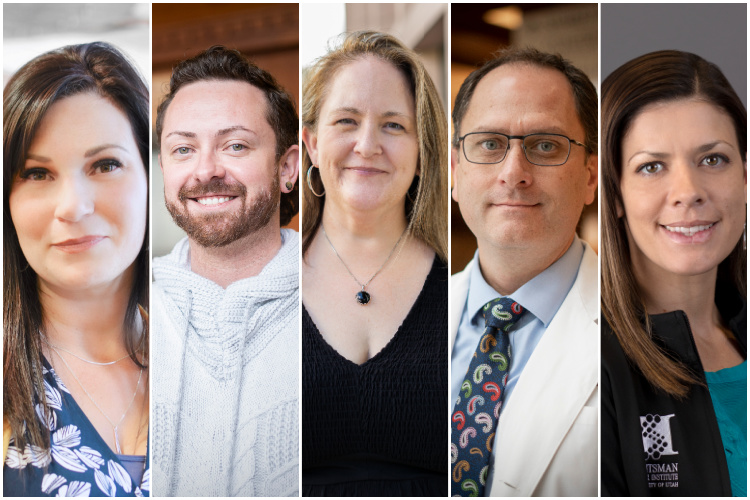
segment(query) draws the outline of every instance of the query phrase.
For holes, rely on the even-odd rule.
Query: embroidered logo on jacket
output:
[[[642,429],[642,437],[644,450],[648,455],[648,457],[654,460],[659,460],[662,456],[677,455],[677,451],[673,449],[670,421],[674,414],[664,416],[648,414],[645,416],[640,416],[640,420]]]
[[[658,489],[679,487],[679,474],[678,469],[679,465],[674,459],[660,463],[649,463],[653,461],[659,461],[663,456],[678,455],[678,451],[674,450],[671,433],[670,420],[676,415],[672,414],[664,416],[648,414],[640,417],[642,436],[644,451],[647,455],[645,464],[648,487]]]

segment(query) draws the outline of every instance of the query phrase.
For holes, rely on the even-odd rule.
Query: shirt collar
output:
[[[542,322],[546,329],[572,287],[578,272],[584,251],[584,244],[576,235],[573,242],[565,253],[549,267],[520,287],[511,297]],[[478,250],[474,257],[477,263],[471,271],[467,301],[467,310],[473,321],[476,315],[481,313],[481,309],[487,302],[502,296],[485,281],[480,268]]]

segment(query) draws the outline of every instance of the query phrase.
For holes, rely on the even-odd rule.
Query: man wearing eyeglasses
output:
[[[478,251],[465,269],[452,277],[451,442],[451,495],[508,496],[596,496],[598,492],[598,382],[599,350],[597,258],[593,250],[576,236],[576,227],[584,206],[594,201],[598,174],[597,93],[588,76],[563,58],[531,49],[509,49],[471,74],[462,84],[454,105],[452,157],[453,197],[458,203],[464,220],[477,239]]]

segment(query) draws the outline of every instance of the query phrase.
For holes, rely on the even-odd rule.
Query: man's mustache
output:
[[[244,185],[237,183],[226,183],[223,179],[217,178],[213,178],[210,182],[197,184],[189,187],[184,186],[179,190],[178,195],[180,202],[185,203],[188,199],[210,195],[216,195],[244,197],[247,191]]]

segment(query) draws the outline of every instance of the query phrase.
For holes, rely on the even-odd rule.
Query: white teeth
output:
[[[232,199],[234,197],[207,197],[203,198],[196,198],[197,202],[203,205],[215,205],[226,202]]]
[[[678,227],[662,226],[666,229],[671,232],[675,232],[680,233],[687,236],[692,236],[698,233],[698,232],[706,230],[713,226],[716,223],[711,223],[713,224],[699,226],[687,227]]]

